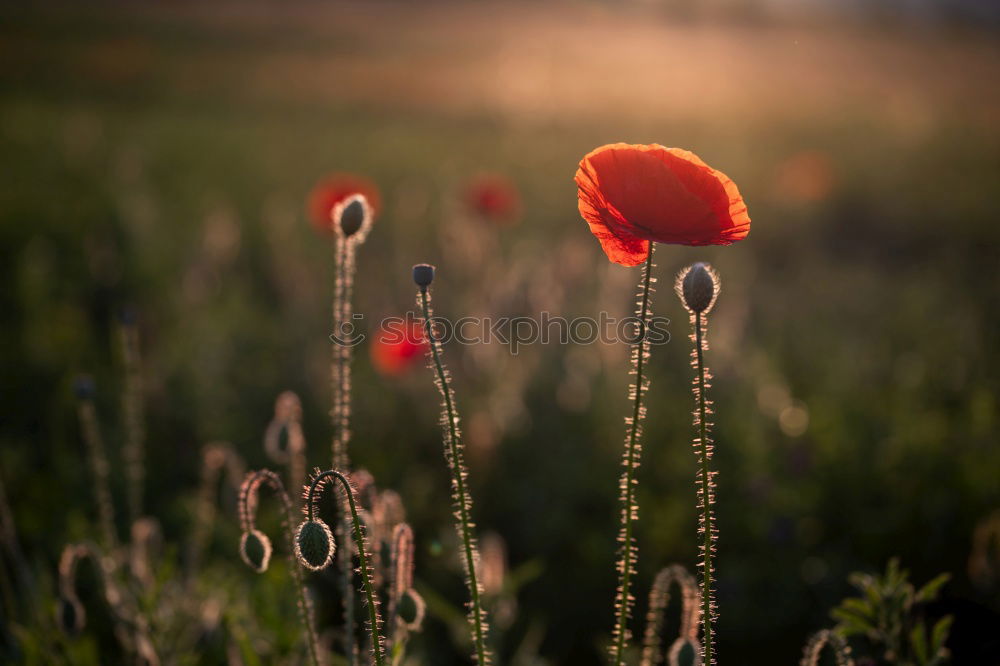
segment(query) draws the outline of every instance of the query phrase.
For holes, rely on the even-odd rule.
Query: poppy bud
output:
[[[400,597],[397,608],[397,613],[399,618],[408,630],[414,631],[420,628],[425,614],[426,605],[423,599],[413,588],[409,589]]]
[[[78,600],[63,596],[59,599],[56,611],[56,621],[61,631],[69,637],[74,638],[80,634],[85,624],[86,613],[82,605]]]
[[[79,375],[74,379],[73,388],[76,397],[81,400],[89,400],[94,398],[96,391],[95,383],[92,377],[88,375]]]
[[[413,266],[413,278],[415,282],[421,290],[425,290],[433,282],[435,270],[434,266],[427,264],[418,264]]]
[[[686,308],[696,314],[706,312],[712,308],[718,293],[718,277],[709,265],[700,262],[694,264],[682,272],[678,280],[678,291]]]
[[[333,556],[335,549],[335,543],[329,527],[321,519],[303,521],[295,534],[295,555],[303,565],[312,570],[322,570],[328,566]]]
[[[700,647],[689,638],[679,637],[672,645],[668,654],[668,664],[671,666],[699,666],[701,662]]]
[[[370,214],[370,210],[366,198],[360,194],[355,194],[334,209],[334,219],[345,237],[351,237],[363,229],[367,224]]]
[[[240,554],[245,563],[258,573],[262,573],[267,570],[272,550],[271,544],[269,538],[260,531],[254,529],[242,535],[240,546]]]

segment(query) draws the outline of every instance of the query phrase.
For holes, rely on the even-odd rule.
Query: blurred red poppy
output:
[[[733,181],[724,174],[711,168],[690,151],[657,145],[632,145],[619,143],[602,146],[584,157],[576,173],[579,210],[611,261],[630,267],[646,261],[648,249],[647,241],[687,245],[728,245],[747,236],[750,224],[746,206]]]
[[[506,177],[500,174],[482,174],[469,181],[465,186],[464,199],[467,206],[470,210],[486,219],[497,222],[510,223],[516,221],[521,209],[520,195],[515,185]]]
[[[317,230],[323,233],[333,233],[332,212],[335,206],[352,195],[357,194],[364,195],[374,214],[378,213],[381,203],[377,187],[369,180],[360,176],[344,173],[335,173],[326,177],[317,184],[310,193],[308,201],[308,210],[310,219]]]
[[[382,327],[374,337],[370,346],[370,353],[373,364],[380,373],[387,376],[398,376],[404,373],[419,362],[423,357],[427,348],[427,344],[421,324],[415,321],[411,321],[388,329]]]

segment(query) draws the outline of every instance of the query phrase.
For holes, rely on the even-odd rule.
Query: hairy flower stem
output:
[[[470,596],[470,623],[473,635],[477,665],[484,666],[489,663],[489,657],[485,644],[486,622],[481,600],[481,592],[476,570],[477,562],[476,549],[470,516],[471,498],[466,487],[467,472],[465,467],[458,425],[458,419],[448,375],[441,360],[440,341],[434,337],[428,291],[426,287],[420,287],[418,299],[423,312],[425,334],[429,344],[431,358],[437,374],[437,383],[445,404],[446,459],[450,465],[456,515],[458,519],[458,532],[463,544],[467,580]]]
[[[120,330],[124,371],[124,385],[122,400],[126,438],[123,452],[127,482],[127,503],[130,524],[135,522],[143,513],[143,487],[145,475],[145,424],[143,416],[142,399],[143,388],[140,361],[139,340],[138,328],[134,322],[123,322]]]
[[[638,466],[641,450],[641,422],[644,415],[642,396],[648,386],[644,377],[645,360],[648,355],[648,346],[644,334],[633,349],[632,360],[636,381],[632,389],[633,409],[631,417],[626,421],[629,426],[623,462],[624,470],[620,484],[620,500],[622,525],[619,538],[622,550],[619,566],[620,578],[616,603],[617,617],[614,631],[613,662],[616,666],[621,666],[630,634],[628,624],[632,603],[630,591],[632,573],[637,559],[637,553],[633,543],[633,525],[637,518],[638,509],[635,498],[635,473]],[[650,313],[654,243],[649,242],[647,259],[644,268],[639,298],[637,315],[642,323],[644,333]]]
[[[99,514],[102,546],[111,553],[117,551],[118,539],[115,525],[114,506],[109,485],[110,466],[105,450],[93,401],[89,399],[80,399],[78,407],[78,415],[93,476],[93,489]]]
[[[350,439],[350,418],[351,362],[354,348],[343,340],[333,340],[331,369],[332,399],[331,417],[333,429],[331,468],[349,470],[348,444]],[[351,238],[338,234],[336,240],[336,277],[333,304],[333,332],[338,338],[346,334],[352,318],[352,297],[356,242]],[[343,616],[345,628],[344,643],[344,652],[349,666],[353,666],[355,658],[354,625],[353,568],[350,556],[340,559],[340,588],[343,606]],[[349,543],[350,526],[346,516],[336,527],[337,537],[343,542]]]
[[[365,540],[358,514],[354,490],[345,475],[335,470],[328,470],[316,476],[309,489],[307,508],[309,521],[314,520],[314,496],[317,489],[324,480],[334,476],[341,484],[348,500],[349,516],[353,531],[353,538],[358,551],[361,575],[365,594],[370,626],[370,634],[373,656],[376,666],[382,666],[384,658],[380,633],[381,620],[379,616],[377,601],[365,546]],[[350,560],[350,549],[346,549],[346,560]]]
[[[712,597],[714,536],[714,516],[712,508],[714,501],[714,484],[709,467],[712,449],[708,434],[706,387],[706,372],[703,357],[704,340],[703,335],[704,320],[701,312],[694,315],[695,341],[695,358],[697,369],[699,448],[698,455],[700,467],[699,478],[699,492],[701,505],[702,557],[702,583],[701,588],[704,655],[703,664],[710,666],[714,663],[713,650],[713,621],[714,610]]]
[[[293,530],[293,508],[292,503],[278,475],[267,469],[249,472],[241,490],[240,505],[241,520],[244,532],[249,532],[255,529],[256,496],[258,487],[264,482],[272,488],[279,499],[283,513],[283,526],[288,544],[288,565],[299,597],[298,608],[300,619],[306,630],[308,647],[312,666],[320,666],[319,649],[319,641],[314,622],[311,603],[306,593],[302,565],[294,555],[295,545],[295,538]]]

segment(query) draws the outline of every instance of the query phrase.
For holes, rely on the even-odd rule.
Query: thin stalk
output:
[[[648,355],[645,334],[634,346],[632,361],[637,383],[632,387],[633,409],[631,418],[626,420],[629,427],[623,461],[624,470],[620,484],[621,493],[620,500],[622,524],[619,540],[622,547],[622,555],[619,563],[620,579],[616,603],[617,616],[614,632],[613,661],[616,666],[621,666],[630,634],[627,626],[633,600],[630,593],[631,579],[637,556],[633,541],[633,525],[638,517],[638,508],[635,498],[635,473],[638,466],[641,450],[640,438],[643,413],[642,396],[648,386],[644,377],[645,360]],[[644,267],[638,311],[638,316],[643,326],[643,335],[650,312],[650,305],[654,244],[649,241],[647,259]]]
[[[93,489],[99,514],[99,520],[103,546],[108,552],[117,552],[118,540],[115,524],[115,511],[109,484],[110,468],[99,426],[94,403],[89,399],[82,399],[78,406],[78,414],[93,476]]]
[[[712,596],[714,537],[714,516],[712,508],[714,501],[714,485],[709,467],[709,462],[712,456],[712,447],[708,433],[706,387],[706,372],[703,357],[703,327],[705,323],[702,313],[695,313],[694,317],[695,337],[695,358],[697,371],[699,446],[698,454],[700,467],[699,476],[699,492],[701,505],[702,557],[702,578],[701,585],[704,656],[703,663],[707,666],[711,666],[714,662],[713,651],[714,647],[713,640],[714,605]]]
[[[335,470],[328,470],[316,476],[310,487],[308,499],[308,520],[314,520],[314,494],[321,483],[327,478],[334,477],[341,483],[347,497],[354,541],[357,547],[370,625],[370,635],[372,646],[372,653],[376,666],[383,666],[383,653],[380,632],[381,621],[378,610],[377,600],[371,579],[371,575],[365,545],[365,540],[358,513],[354,491],[345,475]]]
[[[445,402],[446,458],[451,470],[454,500],[459,521],[458,530],[462,542],[470,596],[470,624],[472,629],[477,663],[481,666],[488,664],[489,657],[485,644],[485,614],[481,602],[481,594],[476,569],[476,550],[470,517],[471,499],[466,487],[466,472],[457,420],[457,414],[448,377],[441,359],[440,343],[433,334],[428,290],[423,286],[419,291],[419,300],[423,311],[425,332],[430,349],[432,361],[437,374],[437,383]]]
[[[350,367],[353,347],[343,341],[334,340],[332,346],[331,378],[332,398],[331,416],[333,432],[331,465],[335,469],[349,469],[348,445],[350,438]],[[336,261],[336,275],[333,305],[333,329],[336,336],[344,335],[351,318],[351,299],[352,293],[355,243],[350,238],[338,233],[335,243]],[[347,543],[348,555],[339,561],[339,584],[343,606],[344,636],[344,652],[348,666],[355,664],[353,576],[353,568],[350,555],[349,522],[345,516],[336,526],[336,534],[342,543]]]
[[[130,524],[135,522],[143,513],[143,487],[145,476],[145,427],[142,402],[143,385],[141,372],[138,327],[132,322],[123,322],[121,326],[121,339],[124,370],[124,387],[122,395],[122,403],[126,436],[123,452],[127,482],[127,503]]]
[[[288,563],[299,598],[298,605],[300,620],[306,628],[308,645],[311,661],[314,666],[320,666],[319,649],[319,642],[312,614],[312,605],[306,593],[302,565],[295,556],[295,539],[293,529],[293,506],[279,476],[271,471],[265,469],[249,473],[242,489],[240,501],[241,517],[244,531],[248,532],[255,529],[254,516],[256,509],[256,488],[262,483],[266,483],[274,490],[280,501],[283,513],[283,526],[288,544]]]

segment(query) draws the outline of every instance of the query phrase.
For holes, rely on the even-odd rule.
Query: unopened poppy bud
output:
[[[709,311],[714,304],[718,291],[718,277],[708,264],[698,262],[683,271],[678,281],[678,291],[686,308],[692,312],[698,314]]]
[[[295,536],[295,555],[303,565],[312,570],[321,570],[327,567],[332,559],[335,549],[335,544],[332,533],[324,521],[318,519],[304,521],[299,527]]]
[[[423,599],[412,587],[402,594],[399,600],[397,608],[397,613],[399,618],[409,631],[414,631],[420,628],[425,614],[426,605]]]
[[[345,237],[351,237],[363,229],[366,225],[370,212],[367,201],[363,195],[355,194],[334,210],[335,221]]]
[[[700,647],[688,638],[682,637],[676,640],[671,647],[668,654],[668,664],[671,666],[699,666],[701,662]]]
[[[434,278],[435,270],[434,266],[427,264],[418,264],[413,266],[413,278],[415,282],[421,290],[425,290],[432,282]]]
[[[73,387],[74,393],[79,400],[89,400],[94,398],[96,392],[95,383],[92,377],[88,375],[79,375],[74,380]]]
[[[262,573],[267,570],[272,550],[271,544],[269,539],[265,534],[255,529],[242,534],[240,546],[240,554],[245,563],[258,573]]]
[[[56,621],[61,631],[69,637],[74,638],[80,634],[85,624],[86,613],[81,603],[77,600],[63,596],[59,599],[56,611]]]

